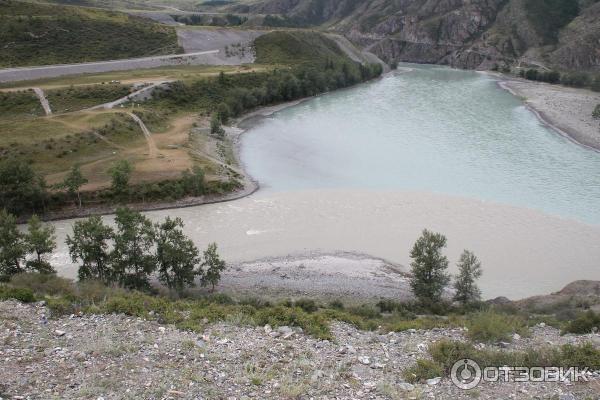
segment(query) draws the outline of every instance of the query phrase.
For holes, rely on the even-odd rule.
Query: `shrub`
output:
[[[23,288],[17,288],[4,286],[0,286],[0,300],[5,300],[12,299],[27,303],[33,302],[37,301],[31,289]]]
[[[483,312],[475,313],[470,319],[468,323],[468,335],[471,340],[486,342],[511,341],[513,332],[525,336],[529,334],[525,321],[521,317],[503,314],[492,311],[485,311]]]
[[[72,281],[68,279],[57,276],[53,274],[27,273],[20,273],[12,277],[10,281],[11,286],[18,288],[26,288],[38,295],[48,295],[52,296],[59,295],[74,295],[75,289]]]
[[[359,306],[348,307],[347,310],[350,313],[354,315],[369,319],[378,318],[381,316],[379,311],[374,307],[367,304],[363,304]]]
[[[342,310],[345,308],[343,302],[339,300],[334,300],[329,303],[329,307],[338,310]]]
[[[566,325],[564,329],[564,333],[586,334],[588,333],[597,332],[600,328],[600,315],[595,313],[591,309],[588,312],[580,314],[578,317],[571,321]]]
[[[270,324],[272,326],[294,326],[302,328],[306,333],[321,339],[332,339],[327,320],[322,314],[309,314],[300,308],[296,307],[292,308],[279,306],[265,308],[257,311],[255,318],[256,323],[260,325]]]
[[[418,329],[429,330],[435,328],[442,328],[464,326],[464,321],[461,319],[453,318],[431,317],[425,317],[421,318],[417,318],[408,320],[401,320],[390,323],[385,327],[390,331],[400,332],[411,329]]]
[[[310,313],[314,312],[318,310],[318,307],[314,300],[310,299],[299,299],[294,302],[294,306],[298,307],[307,312]]]
[[[60,297],[54,298],[55,297],[46,298],[46,305],[50,310],[52,316],[58,316],[72,314],[76,313],[80,310],[80,306],[75,302],[64,297]]]
[[[428,379],[431,379],[436,377],[440,377],[444,374],[444,370],[439,364],[431,360],[425,359],[418,359],[415,365],[404,370],[403,372],[403,376],[406,381],[412,383],[416,383],[423,382]]]
[[[470,343],[446,340],[442,340],[429,347],[429,352],[434,362],[447,373],[456,361],[463,358],[470,358],[477,362],[481,367],[506,365],[529,367],[533,366],[580,367],[588,367],[595,368],[600,367],[600,350],[595,348],[590,342],[579,345],[565,345],[558,347],[550,347],[530,348],[523,351],[509,351],[489,349],[478,349]]]

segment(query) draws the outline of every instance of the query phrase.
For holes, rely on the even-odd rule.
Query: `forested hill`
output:
[[[175,53],[179,51],[176,32],[173,28],[157,24],[148,20],[130,16],[122,13],[71,6],[63,6],[11,0],[0,0],[0,67],[10,67],[82,62]]]
[[[319,26],[342,33],[356,43],[365,47],[386,61],[405,61],[446,64],[458,67],[490,69],[495,65],[499,67],[520,65],[545,66],[565,70],[600,70],[600,3],[595,0],[414,0],[410,1],[388,0],[263,0],[248,4],[230,5],[228,9],[233,12],[242,12],[263,16],[263,25],[286,27],[306,27]]]

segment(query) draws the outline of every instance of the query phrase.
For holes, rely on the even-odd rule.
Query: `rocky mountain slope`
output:
[[[488,69],[493,67],[538,65],[567,70],[600,70],[600,4],[592,1],[562,0],[354,0],[263,0],[254,3],[228,7],[231,11],[264,15],[263,24],[275,26],[319,26],[341,33],[385,60],[444,64],[464,68]]]
[[[589,374],[589,383],[510,383],[481,383],[476,390],[463,390],[454,386],[449,378],[435,377],[422,383],[409,384],[402,378],[402,371],[427,355],[429,347],[441,340],[466,340],[464,328],[420,330],[413,329],[385,334],[359,330],[345,323],[335,323],[332,327],[334,340],[320,340],[305,334],[301,329],[285,326],[274,328],[269,326],[251,327],[233,316],[228,322],[209,324],[202,334],[180,330],[151,321],[122,315],[76,315],[48,319],[50,310],[42,304],[28,305],[13,301],[0,302],[0,399],[251,399],[426,399],[557,399],[566,400],[595,398],[600,375],[596,372]],[[515,337],[511,343],[502,343],[504,351],[590,342],[597,347],[600,335],[561,335],[557,329],[539,323],[533,329],[530,337]],[[497,349],[499,345],[479,344],[480,348]]]

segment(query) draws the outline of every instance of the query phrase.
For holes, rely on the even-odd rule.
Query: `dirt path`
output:
[[[42,89],[38,87],[33,87],[35,88],[32,88],[36,95],[39,99],[42,106],[44,110],[46,115],[51,115],[52,113],[50,105]]]
[[[147,98],[151,97],[152,93],[155,89],[161,85],[168,83],[173,81],[165,80],[167,81],[161,81],[155,82],[149,85],[131,93],[123,97],[113,101],[91,107],[86,110],[111,109],[115,107],[125,103],[131,100],[143,100]]]
[[[132,113],[126,113],[130,116],[137,122],[141,129],[144,135],[148,145],[148,152],[150,157],[157,157],[159,154],[159,152],[151,133],[139,117]]]

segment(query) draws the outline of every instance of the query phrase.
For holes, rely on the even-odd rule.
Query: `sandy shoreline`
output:
[[[600,103],[600,93],[596,93],[589,90],[524,80],[511,79],[498,81],[499,87],[522,99],[526,107],[537,116],[541,122],[558,133],[578,144],[596,151],[600,151],[600,122],[592,118],[592,112],[595,106]]]
[[[332,254],[349,261],[336,261],[342,275],[355,270],[356,260],[346,254],[364,254],[366,258],[383,260],[402,273],[408,272],[410,248],[425,227],[443,233],[448,237],[447,255],[450,261],[450,272],[455,273],[458,257],[465,247],[475,252],[485,266],[481,285],[485,299],[500,296],[516,299],[552,292],[577,279],[600,280],[600,227],[549,215],[535,210],[460,197],[422,192],[351,190],[330,189],[279,193],[260,192],[236,201],[193,207],[146,212],[151,221],[160,221],[167,216],[182,218],[186,223],[185,232],[201,250],[212,242],[218,243],[220,253],[229,265],[241,267],[244,274],[232,268],[224,274],[223,282],[237,292],[243,283],[250,292],[265,294],[269,282],[275,292],[310,293],[320,281],[313,273],[284,280],[272,275],[273,261],[289,260],[278,266],[295,270],[299,263],[310,264],[309,260]],[[55,222],[58,247],[51,260],[61,276],[76,278],[77,268],[70,260],[64,238],[71,232],[73,220]],[[323,272],[323,279],[333,286],[341,282],[338,294],[368,292],[374,297],[394,294],[396,298],[407,294],[400,285],[395,289],[386,289],[386,279],[374,285],[365,284],[364,290],[354,284],[357,277],[334,279]],[[371,261],[366,261],[365,276],[371,278],[372,274]],[[106,223],[113,224],[113,217],[104,217]]]

